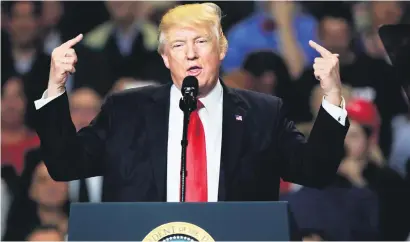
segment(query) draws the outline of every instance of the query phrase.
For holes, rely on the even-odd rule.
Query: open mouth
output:
[[[203,69],[199,66],[190,66],[192,67],[188,68],[187,73],[188,71],[188,75],[192,76],[196,76],[200,74],[202,70]]]

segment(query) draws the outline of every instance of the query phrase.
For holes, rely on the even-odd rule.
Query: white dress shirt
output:
[[[223,91],[221,83],[219,81],[214,89],[205,97],[200,99],[204,106],[199,112],[199,115],[204,127],[206,143],[208,182],[208,202],[216,202],[218,197],[220,159],[221,155],[223,107]],[[170,109],[168,138],[167,171],[167,202],[179,202],[181,144],[183,125],[183,113],[179,107],[179,100],[182,96],[181,92],[173,85],[170,91]],[[345,102],[343,98],[341,108],[330,103],[323,97],[322,106],[327,112],[342,125],[344,126],[347,115],[345,108]],[[62,93],[55,97],[47,97],[47,91],[45,91],[42,98],[34,102],[37,110],[55,98],[62,94]]]
[[[221,155],[222,127],[223,91],[222,86],[219,81],[215,88],[205,97],[199,99],[205,107],[199,110],[199,115],[204,128],[206,147],[207,160],[208,190],[208,202],[216,202],[218,197],[220,159]],[[172,202],[179,202],[180,186],[181,149],[181,143],[183,127],[183,113],[179,107],[179,101],[182,96],[181,91],[172,85],[170,96],[170,109],[168,139],[168,151],[167,158],[168,162],[167,177],[167,201]]]
[[[102,200],[102,191],[103,177],[101,176],[95,176],[97,177],[93,177],[85,179],[85,183],[86,183],[89,200],[89,202],[95,203],[103,201]],[[80,180],[69,181],[69,193],[70,201],[74,202],[78,202],[80,198]]]

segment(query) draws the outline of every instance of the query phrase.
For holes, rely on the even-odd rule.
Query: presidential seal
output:
[[[215,240],[204,230],[196,225],[184,222],[169,222],[171,223],[164,224],[159,226],[150,232],[143,240],[144,242],[153,241],[179,242],[180,241],[204,241],[215,242]]]

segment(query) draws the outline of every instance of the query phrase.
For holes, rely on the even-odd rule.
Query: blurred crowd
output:
[[[288,108],[290,117],[301,131],[308,137],[323,97],[312,70],[313,59],[319,55],[307,45],[309,40],[314,40],[332,52],[339,54],[342,81],[344,85],[344,97],[351,125],[345,141],[345,155],[333,184],[321,190],[305,187],[285,181],[281,181],[281,199],[288,202],[299,233],[305,240],[410,240],[410,174],[410,109],[404,94],[410,95],[410,87],[401,87],[377,32],[379,25],[409,22],[409,3],[398,1],[376,2],[299,2],[251,1],[231,2],[217,2],[224,12],[223,26],[230,47],[221,67],[221,78],[228,86],[252,90],[282,97]],[[157,27],[162,14],[171,7],[180,3],[175,1],[133,2],[112,1],[100,2],[19,1],[7,2],[2,1],[1,53],[2,62],[1,71],[1,233],[3,240],[49,241],[66,240],[69,203],[74,202],[99,202],[104,200],[104,177],[96,177],[69,182],[56,182],[51,179],[39,150],[40,141],[33,129],[34,100],[40,99],[47,87],[51,53],[54,48],[82,32],[85,38],[75,48],[79,60],[75,72],[67,82],[72,120],[77,130],[89,124],[98,112],[105,97],[115,92],[146,85],[157,85],[171,81],[170,75],[157,51]]]

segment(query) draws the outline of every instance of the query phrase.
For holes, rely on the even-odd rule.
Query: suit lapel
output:
[[[158,191],[159,201],[166,201],[166,197],[167,157],[168,132],[169,120],[170,92],[171,84],[167,84],[160,87],[152,96],[152,102],[145,107],[146,121],[149,145],[152,159],[151,160],[154,173],[154,177]]]
[[[247,110],[247,106],[245,102],[234,89],[227,87],[222,82],[224,91],[223,104],[223,117],[222,134],[221,157],[220,174],[218,194],[218,201],[224,201],[230,198],[226,194],[232,184],[226,183],[232,181],[235,172],[238,168],[240,156],[239,156],[242,149],[242,141],[245,126]]]

